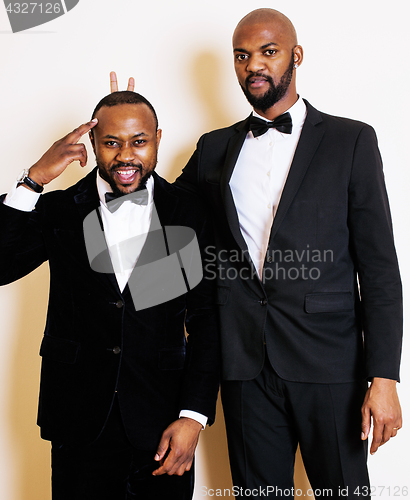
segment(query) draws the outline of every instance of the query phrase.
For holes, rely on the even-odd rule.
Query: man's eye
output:
[[[244,61],[249,57],[245,54],[237,54],[236,57],[237,60],[240,61]]]
[[[104,144],[106,144],[106,146],[110,147],[114,147],[118,144],[114,141],[108,141]]]
[[[139,139],[134,142],[135,144],[135,145],[139,146],[145,144],[146,141],[142,139]]]
[[[269,56],[276,54],[277,50],[275,49],[270,49],[266,51],[265,54]]]

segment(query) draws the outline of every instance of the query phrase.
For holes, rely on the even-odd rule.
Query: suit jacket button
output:
[[[267,305],[268,301],[265,299],[261,299],[260,302],[260,304],[264,306]]]
[[[118,309],[119,307],[119,309],[123,307],[124,305],[124,304],[122,300],[118,300],[115,304]]]
[[[112,350],[114,354],[118,355],[121,351],[121,348],[119,346],[115,346]]]
[[[273,257],[272,256],[268,256],[266,260],[267,260],[268,263],[272,263],[273,261]]]

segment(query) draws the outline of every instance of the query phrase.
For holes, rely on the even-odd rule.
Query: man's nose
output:
[[[247,70],[252,73],[256,73],[262,71],[265,67],[265,65],[261,57],[257,55],[253,55],[249,57],[247,66]]]
[[[135,154],[134,149],[130,146],[132,145],[124,144],[119,151],[117,156],[117,160],[122,161],[120,162],[126,163],[134,160],[135,158]]]

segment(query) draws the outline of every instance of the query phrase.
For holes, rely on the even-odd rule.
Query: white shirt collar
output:
[[[97,188],[100,201],[106,207],[105,194],[108,192],[112,192],[112,189],[108,182],[101,178],[98,168],[97,173],[96,180]],[[153,176],[150,176],[146,183],[146,187],[148,192],[148,206],[152,202],[153,198],[154,186],[154,181]]]

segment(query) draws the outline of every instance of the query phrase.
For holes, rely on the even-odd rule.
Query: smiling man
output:
[[[144,97],[132,92],[118,92],[105,97],[95,109],[92,121],[81,126],[53,145],[38,162],[20,175],[18,182],[0,204],[0,283],[5,284],[21,278],[48,260],[50,268],[50,291],[47,321],[41,348],[42,368],[38,420],[43,438],[52,441],[52,500],[120,500],[136,498],[186,500],[193,496],[193,458],[200,431],[208,423],[213,423],[218,387],[218,346],[212,281],[207,274],[197,286],[176,298],[151,307],[136,309],[131,284],[136,266],[148,253],[162,256],[160,250],[168,244],[151,238],[152,232],[166,235],[166,226],[182,226],[195,231],[201,248],[211,244],[210,231],[203,208],[193,196],[169,184],[154,172],[161,135],[154,109]],[[44,186],[57,177],[76,159],[84,167],[87,161],[86,147],[78,142],[89,131],[98,166],[75,185],[65,190],[40,195]],[[94,213],[103,244],[113,262],[111,273],[98,272],[89,265],[83,222]],[[121,253],[122,242],[138,237],[142,240],[131,255]],[[125,265],[118,267],[113,264],[116,258]]]
[[[110,186],[115,196],[128,194],[145,187],[147,181],[152,174],[157,164],[157,153],[161,138],[162,131],[158,127],[157,117],[154,110],[148,101],[142,102],[142,107],[137,104],[123,105],[120,109],[116,107],[116,98],[120,100],[126,100],[123,93],[109,95],[100,102],[94,111],[92,118],[97,118],[99,123],[97,132],[92,129],[90,133],[90,138],[96,157],[99,174]],[[134,94],[130,92],[128,100],[132,101],[136,99]],[[112,135],[112,131],[121,131],[121,136]],[[144,127],[139,126],[141,121],[147,126]],[[138,113],[135,112],[135,106],[138,106]],[[133,151],[138,151],[137,156]]]
[[[304,58],[290,19],[274,9],[258,9],[243,17],[233,35],[234,66],[239,83],[254,111],[248,118],[229,127],[205,134],[176,184],[203,196],[213,214],[216,238],[216,256],[219,278],[217,298],[220,316],[222,353],[222,395],[233,482],[238,491],[252,492],[252,498],[292,496],[295,453],[299,444],[311,486],[319,496],[354,498],[368,496],[367,443],[372,419],[374,427],[370,450],[372,454],[398,432],[402,424],[401,410],[396,390],[399,373],[402,331],[402,304],[401,285],[381,161],[374,130],[366,124],[321,113],[296,93],[296,72]]]

